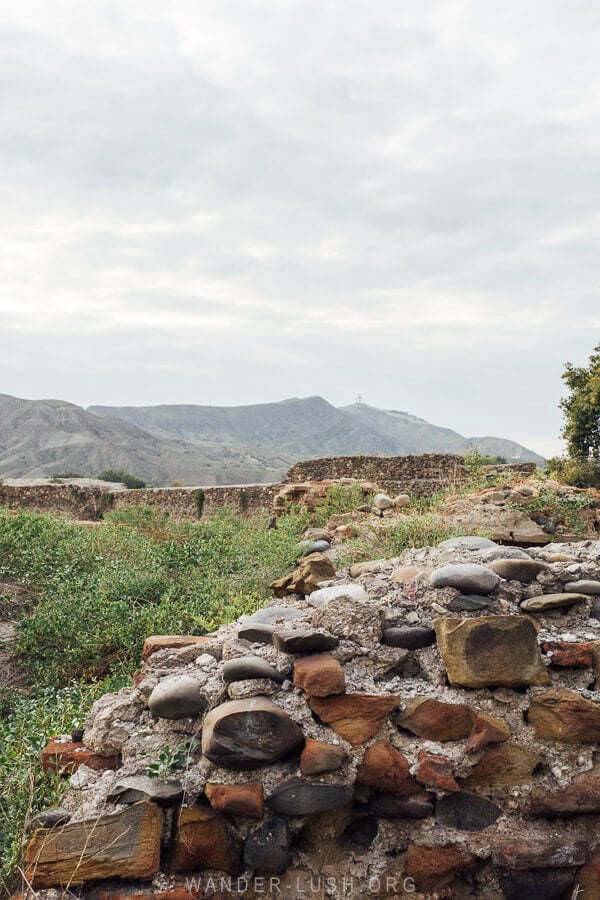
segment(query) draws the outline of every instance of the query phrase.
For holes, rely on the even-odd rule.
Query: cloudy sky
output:
[[[236,405],[318,394],[341,406],[361,396],[372,405],[409,411],[467,435],[494,434],[514,438],[546,454],[556,451],[563,363],[584,363],[600,337],[600,5],[589,0],[190,0],[24,0],[0,5],[0,391],[27,398],[60,397],[83,405],[185,403]]]

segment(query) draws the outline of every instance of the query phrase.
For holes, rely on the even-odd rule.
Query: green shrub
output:
[[[123,483],[127,488],[134,489],[141,489],[146,487],[146,482],[122,469],[108,469],[99,474],[97,478],[104,481]]]
[[[582,488],[595,488],[600,489],[600,459],[571,459],[554,457],[548,461],[546,470],[548,474],[567,484]]]
[[[112,679],[87,686],[68,687],[60,689],[38,688],[29,696],[6,692],[0,696],[0,784],[2,788],[2,799],[0,803],[0,895],[9,896],[19,885],[15,874],[21,857],[26,822],[38,812],[58,803],[68,784],[68,780],[51,773],[44,773],[39,764],[39,754],[52,736],[70,731],[76,723],[82,723],[87,717],[93,701],[107,692],[117,690],[126,683]]]

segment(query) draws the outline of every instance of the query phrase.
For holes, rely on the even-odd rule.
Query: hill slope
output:
[[[91,407],[87,410],[62,400],[24,400],[0,394],[0,476],[37,478],[69,473],[96,475],[107,468],[122,468],[159,486],[180,478],[184,483],[204,485],[280,481],[294,461],[313,456],[351,455],[358,453],[394,455],[428,452],[462,452],[475,442],[483,452],[542,463],[542,458],[514,442],[492,437],[470,439],[402,412],[381,410],[362,404],[337,409],[319,396],[276,403],[237,407],[178,405],[146,407]]]
[[[157,436],[183,439],[190,442],[207,441],[229,445],[241,444],[284,456],[291,462],[304,457],[364,453],[376,453],[394,455],[429,452],[462,452],[477,443],[483,452],[543,464],[543,457],[514,442],[494,437],[475,439],[465,437],[452,430],[435,426],[418,417],[394,410],[384,411],[361,403],[338,409],[319,396],[301,399],[295,398],[276,403],[236,407],[221,407],[186,405],[172,405],[145,407],[89,407],[95,415],[117,418],[144,429]]]
[[[37,478],[63,473],[95,475],[107,468],[123,468],[157,485],[168,483],[174,479],[204,485],[278,480],[286,469],[288,461],[245,449],[241,446],[229,447],[202,442],[191,444],[175,438],[160,438],[122,419],[98,416],[75,405],[59,400],[28,401],[0,394],[0,476]]]

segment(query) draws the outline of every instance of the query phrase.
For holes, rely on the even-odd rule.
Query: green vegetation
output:
[[[188,767],[192,760],[191,755],[198,746],[198,738],[192,737],[181,742],[174,748],[169,745],[164,746],[155,762],[151,763],[146,774],[152,778],[165,778],[179,770]]]
[[[84,722],[94,699],[123,685],[138,665],[144,638],[153,633],[203,633],[260,607],[270,595],[268,583],[291,569],[296,562],[298,536],[308,522],[310,513],[295,511],[282,519],[277,530],[266,530],[265,516],[237,516],[226,510],[201,522],[175,523],[159,511],[138,505],[112,510],[101,527],[90,528],[58,516],[19,512],[16,516],[0,509],[0,582],[24,585],[24,614],[19,630],[18,655],[35,689],[28,697],[8,691],[0,694],[0,782],[3,799],[0,808],[0,894],[7,891],[18,860],[25,821],[38,810],[58,802],[64,784],[57,777],[44,774],[36,765],[40,751],[53,734],[69,732],[76,721]],[[185,748],[176,748],[157,761],[156,775],[177,765]],[[11,603],[9,595],[0,595],[0,601],[8,613]]]
[[[590,458],[600,461],[600,343],[590,356],[588,367],[575,367],[570,363],[566,363],[562,378],[568,388],[569,394],[561,400],[560,405],[565,420],[561,436],[567,441],[568,455],[573,460],[586,460]]]
[[[595,488],[600,489],[600,459],[572,459],[555,457],[549,460],[547,466],[548,474],[567,484],[582,488]]]
[[[586,524],[580,514],[582,510],[589,508],[592,502],[591,497],[584,493],[577,496],[569,495],[560,495],[549,489],[544,489],[536,496],[523,505],[510,504],[513,508],[522,510],[534,521],[541,518],[548,519],[552,526],[561,530],[578,534],[585,533]]]
[[[475,471],[483,467],[491,465],[503,465],[507,463],[506,457],[498,455],[486,455],[481,453],[478,445],[473,445],[468,450],[463,453],[463,457],[466,468],[470,472]]]
[[[70,731],[75,721],[85,717],[93,701],[107,692],[118,690],[125,680],[107,679],[98,683],[62,688],[40,687],[27,697],[11,692],[0,692],[0,896],[10,896],[12,881],[20,857],[25,823],[35,812],[58,803],[65,786],[65,780],[56,775],[44,773],[39,765],[40,752],[51,736]]]
[[[144,488],[147,486],[145,481],[129,473],[123,469],[109,469],[98,474],[97,478],[104,481],[123,483],[127,488],[134,489],[139,489]]]

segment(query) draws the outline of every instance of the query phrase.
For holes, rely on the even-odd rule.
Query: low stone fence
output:
[[[194,519],[213,514],[219,509],[227,507],[239,512],[262,510],[268,512],[277,486],[268,484],[208,487],[134,489],[106,491],[98,487],[85,487],[74,484],[48,484],[25,486],[0,485],[0,506],[19,509],[65,513],[82,520],[99,520],[108,510],[132,504],[156,507],[176,519]]]
[[[362,455],[342,457],[330,457],[308,460],[297,463],[289,470],[286,480],[290,482],[319,481],[331,479],[352,478],[371,480],[377,483],[380,488],[392,494],[407,493],[419,496],[429,496],[444,487],[459,485],[467,479],[467,470],[462,457],[454,454],[422,454],[403,456],[370,456]]]

